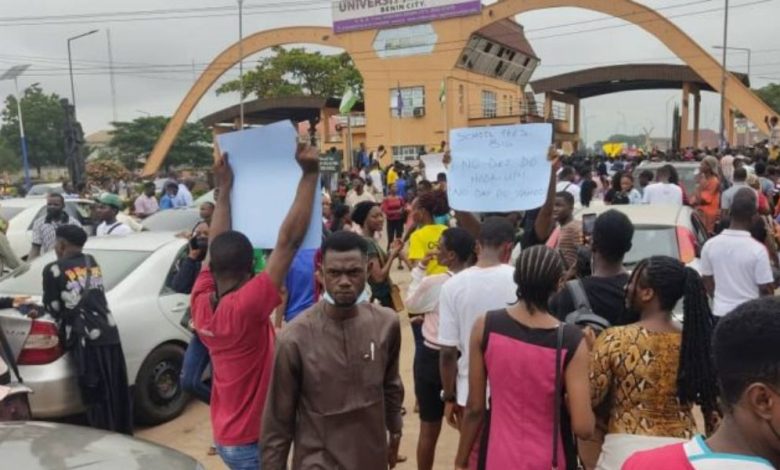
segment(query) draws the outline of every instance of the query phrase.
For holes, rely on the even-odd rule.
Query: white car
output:
[[[708,238],[705,227],[697,213],[691,208],[687,206],[659,205],[605,205],[596,202],[591,207],[579,209],[575,217],[581,221],[585,215],[592,214],[598,215],[608,210],[612,209],[625,213],[634,225],[634,233],[631,250],[625,255],[624,264],[630,268],[645,258],[657,255],[664,255],[676,258],[698,271],[700,252]]]
[[[46,198],[14,198],[0,201],[0,217],[4,218],[9,224],[6,235],[13,250],[20,258],[26,256],[30,251],[32,240],[32,227],[35,220],[46,215]],[[65,210],[70,216],[76,218],[91,234],[94,223],[92,217],[92,208],[96,202],[86,199],[65,199]],[[131,227],[135,231],[141,231],[141,224],[130,216],[120,212],[117,219]]]
[[[167,421],[180,415],[188,399],[178,383],[185,349],[191,334],[179,324],[189,304],[189,295],[174,293],[168,285],[180,258],[186,256],[186,239],[178,238],[172,233],[144,232],[122,236],[89,238],[84,251],[95,257],[103,272],[108,303],[117,323],[127,367],[129,385],[133,386],[135,418],[142,423],[155,424]],[[24,384],[33,390],[30,401],[33,414],[36,419],[61,417],[80,412],[83,408],[75,374],[75,367],[68,352],[62,350],[56,324],[48,314],[33,320],[14,309],[0,310],[0,324],[15,353]],[[42,295],[42,271],[45,265],[55,259],[54,253],[50,252],[33,261],[28,268],[22,267],[0,281],[0,296],[31,296],[39,303]]]

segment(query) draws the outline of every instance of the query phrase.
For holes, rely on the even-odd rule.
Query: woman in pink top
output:
[[[595,419],[590,403],[588,375],[589,351],[578,326],[563,324],[547,311],[549,298],[563,285],[564,265],[559,253],[543,245],[523,250],[517,262],[514,278],[517,285],[517,303],[505,309],[490,312],[476,321],[472,330],[469,367],[469,395],[460,430],[460,440],[455,464],[458,470],[467,469],[470,454],[480,431],[484,426],[479,467],[488,470],[531,470],[548,468],[575,469],[577,464],[573,436],[588,440],[594,430]],[[561,387],[556,397],[556,368],[560,368]],[[488,385],[490,389],[490,411],[486,417]],[[555,416],[559,417],[558,426],[554,426]]]
[[[449,228],[441,235],[438,245],[438,252],[432,250],[412,271],[412,280],[408,290],[405,305],[410,314],[424,314],[422,329],[424,343],[420,351],[414,357],[414,378],[416,399],[419,405],[420,427],[417,450],[418,470],[430,470],[433,466],[436,445],[441,429],[444,407],[441,395],[442,385],[439,370],[439,351],[440,347],[437,343],[439,315],[438,311],[439,295],[442,286],[452,276],[473,264],[475,244],[475,238],[462,228]],[[440,264],[448,269],[446,273],[426,276],[427,263],[435,256]]]

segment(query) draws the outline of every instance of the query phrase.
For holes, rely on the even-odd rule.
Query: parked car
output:
[[[195,200],[193,204],[194,207],[199,208],[202,203],[207,202],[215,203],[214,193],[213,189],[209,191],[203,194],[196,199]]]
[[[185,232],[191,232],[200,220],[200,216],[198,208],[186,207],[188,208],[171,209],[158,212],[144,219],[141,223],[142,230],[147,231],[159,232],[161,231],[166,232],[173,231],[178,233]]]
[[[47,194],[52,193],[64,193],[63,183],[42,183],[33,185],[27,193],[25,197],[30,198],[44,198]]]
[[[143,440],[120,434],[79,426],[46,422],[0,422],[0,453],[3,457],[3,468],[31,470],[87,468],[114,469],[155,469],[178,470],[200,470],[205,469],[198,461],[180,452]]]
[[[0,216],[10,223],[6,235],[13,250],[18,256],[23,257],[29,253],[32,241],[32,228],[34,221],[46,215],[46,198],[17,198],[15,199],[8,199],[0,201]],[[65,204],[65,209],[68,214],[76,219],[84,226],[88,233],[92,233],[95,225],[92,216],[92,208],[95,202],[87,199],[66,199]],[[132,217],[121,212],[116,219],[128,225],[136,231],[141,231],[141,225]]]
[[[673,257],[698,270],[701,250],[708,237],[707,232],[699,216],[689,206],[655,205],[611,205],[595,204],[590,207],[580,209],[575,217],[581,221],[584,214],[599,214],[611,209],[617,210],[627,215],[634,225],[634,235],[632,241],[632,248],[625,256],[624,263],[629,269],[645,258],[656,255],[664,255]]]
[[[139,422],[150,424],[165,422],[178,416],[185,406],[187,396],[179,386],[179,376],[184,353],[191,334],[179,323],[189,304],[189,296],[173,292],[167,285],[181,257],[186,256],[186,240],[177,237],[172,233],[143,232],[122,236],[89,238],[84,251],[94,256],[103,271],[107,300],[117,323],[127,366],[129,384],[133,386],[135,415]],[[35,391],[29,398],[35,419],[67,416],[83,410],[73,363],[69,353],[62,350],[56,324],[48,314],[34,320],[22,315],[15,309],[0,310],[0,324],[14,351],[24,383]],[[50,252],[17,270],[0,281],[0,296],[30,296],[39,303],[42,295],[42,269],[56,257]]]
[[[668,164],[672,165],[677,172],[680,179],[680,183],[684,187],[685,193],[689,197],[696,194],[697,178],[699,171],[700,163],[696,162],[653,162],[645,161],[636,167],[633,174],[635,181],[638,181],[639,174],[646,170],[651,170],[655,176],[658,169]]]

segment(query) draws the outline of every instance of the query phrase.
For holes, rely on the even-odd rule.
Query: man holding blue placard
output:
[[[303,172],[291,207],[280,227],[276,244],[262,274],[254,276],[254,249],[247,236],[231,229],[231,191],[233,184],[233,173],[226,154],[215,164],[214,171],[219,191],[210,231],[209,260],[195,283],[191,299],[193,321],[199,337],[211,354],[213,373],[211,404],[211,418],[214,438],[218,453],[230,469],[257,469],[260,465],[258,442],[262,417],[273,363],[275,336],[270,316],[281,301],[279,292],[284,285],[287,272],[297,251],[306,236],[319,180],[319,157],[316,149],[299,145],[295,157]]]

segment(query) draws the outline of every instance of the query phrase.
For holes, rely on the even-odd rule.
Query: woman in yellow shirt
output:
[[[446,219],[449,213],[449,208],[446,193],[439,191],[433,191],[419,195],[413,206],[413,218],[418,228],[410,235],[408,259],[413,263],[423,260],[429,252],[438,248],[438,242],[442,234],[448,227]],[[441,265],[434,259],[427,265],[426,275],[441,274],[447,272],[447,268]]]

